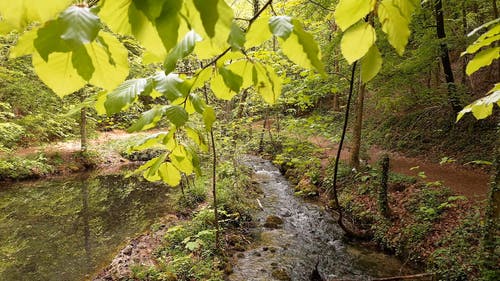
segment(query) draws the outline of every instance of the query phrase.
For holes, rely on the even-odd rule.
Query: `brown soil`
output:
[[[420,171],[426,175],[425,182],[431,182],[440,181],[446,186],[451,189],[453,193],[463,195],[472,200],[482,200],[487,197],[489,185],[489,175],[480,169],[469,168],[454,163],[441,165],[438,163],[433,163],[423,158],[407,157],[395,152],[391,152],[385,151],[377,147],[371,147],[368,153],[369,156],[368,163],[375,166],[383,153],[388,153],[390,158],[390,167],[392,172],[398,173],[410,176],[417,176]],[[338,145],[331,143],[328,139],[318,136],[309,138],[311,142],[324,149],[325,156],[322,160],[323,167],[327,165],[329,160],[337,154]],[[344,147],[341,156],[341,160],[349,160],[350,152],[349,147]],[[419,167],[412,170],[413,167]]]

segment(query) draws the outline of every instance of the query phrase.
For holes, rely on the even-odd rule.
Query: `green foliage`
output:
[[[47,158],[42,154],[36,156],[31,158],[15,157],[10,157],[6,159],[0,159],[0,180],[6,180],[8,179],[19,180],[42,177],[54,172],[54,166],[53,166],[47,162]]]

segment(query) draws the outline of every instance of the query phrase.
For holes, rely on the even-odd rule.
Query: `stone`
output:
[[[263,227],[275,229],[280,228],[282,227],[283,221],[279,216],[271,215],[267,217],[265,222]]]

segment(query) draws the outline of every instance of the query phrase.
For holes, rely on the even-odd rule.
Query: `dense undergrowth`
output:
[[[372,238],[380,247],[395,254],[405,261],[424,268],[429,272],[435,273],[439,280],[492,280],[500,273],[492,267],[484,266],[481,246],[481,241],[484,231],[484,214],[481,210],[485,202],[469,202],[466,197],[454,194],[440,182],[425,182],[416,178],[403,175],[390,173],[389,180],[389,217],[382,216],[378,208],[378,192],[380,184],[380,167],[365,165],[361,170],[355,171],[342,162],[339,169],[340,195],[340,204],[349,215],[351,225],[367,230]],[[293,134],[281,133],[281,139],[267,140],[264,150],[294,185],[297,195],[313,197],[320,194],[319,199],[332,209],[336,208],[334,201],[330,199],[333,173],[331,159],[325,160],[324,152],[305,138],[312,131],[305,129],[302,136],[295,129]],[[401,126],[400,132],[409,132],[403,125],[389,121],[383,125],[392,128]],[[447,136],[450,143],[453,136],[442,134],[440,140]],[[421,151],[425,146],[413,147],[414,151]],[[291,124],[308,122],[293,119]],[[466,156],[477,157],[473,150]],[[323,127],[336,126],[325,123],[321,123]],[[383,134],[383,131],[370,131],[375,134]],[[392,147],[392,143],[388,142],[386,147]],[[461,131],[462,137],[468,132]],[[318,118],[313,115],[310,119]]]

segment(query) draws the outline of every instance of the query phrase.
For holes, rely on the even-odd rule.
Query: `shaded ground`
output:
[[[391,171],[410,176],[416,176],[422,171],[426,177],[424,181],[429,182],[441,181],[446,186],[450,188],[454,193],[466,196],[470,199],[482,200],[487,197],[489,181],[490,179],[489,175],[480,169],[467,168],[461,165],[453,163],[445,164],[432,163],[424,159],[404,156],[398,153],[388,152],[376,147],[372,147],[368,152],[369,157],[368,164],[375,165],[382,154],[389,153]],[[318,136],[308,139],[313,143],[324,149],[326,158],[323,159],[323,165],[327,164],[328,159],[333,157],[337,154],[338,145],[331,143],[328,139]],[[348,161],[350,152],[348,147],[344,147],[340,159]],[[419,168],[411,169],[415,167]]]

